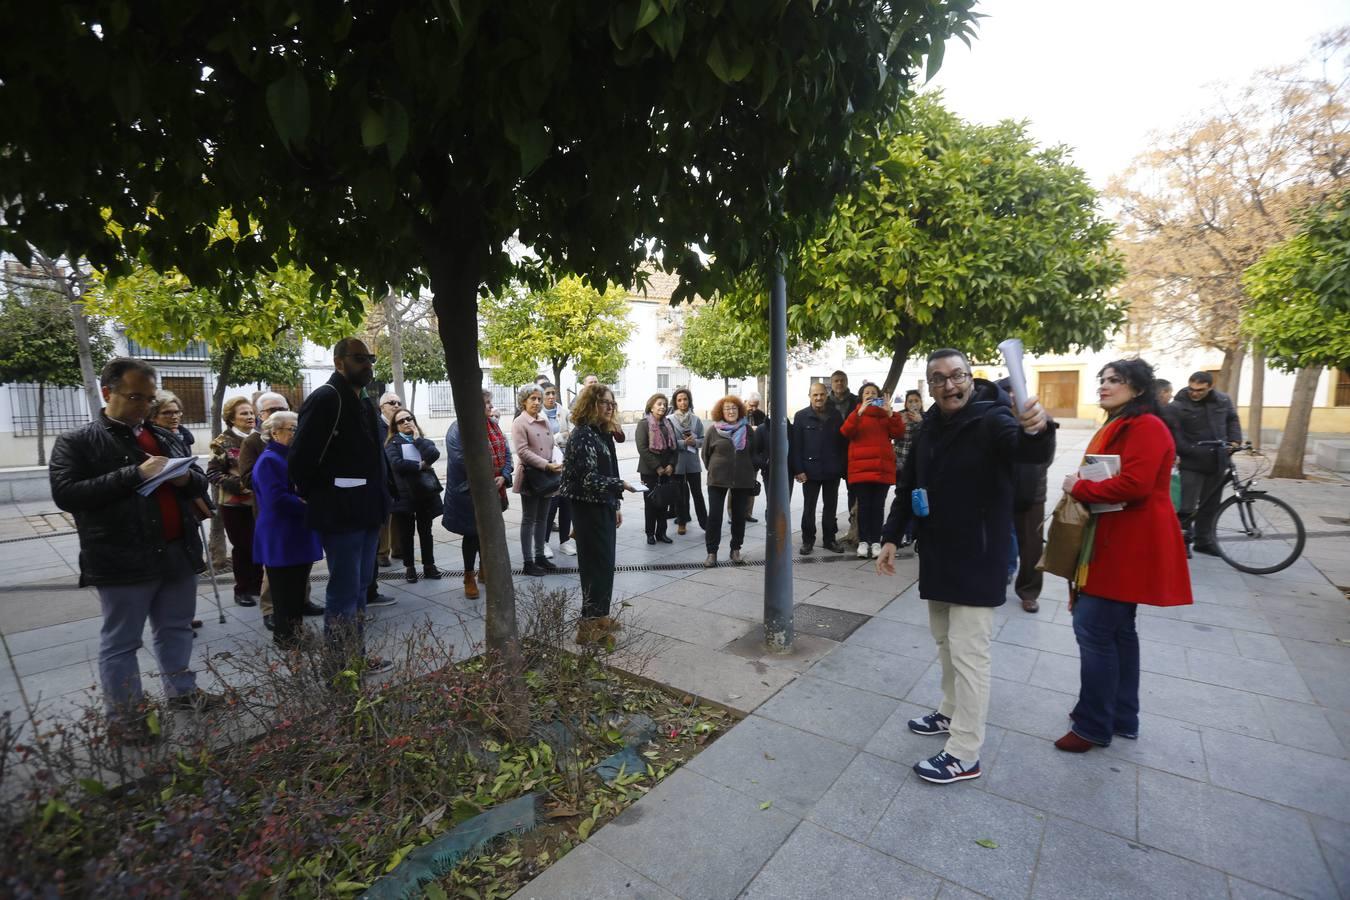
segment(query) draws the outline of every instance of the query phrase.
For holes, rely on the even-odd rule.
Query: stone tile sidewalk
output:
[[[639,500],[630,499],[619,538],[620,565],[687,564],[689,568],[619,572],[615,583],[637,625],[662,639],[663,649],[644,674],[749,714],[685,768],[522,890],[520,897],[704,897],[1233,896],[1350,897],[1350,604],[1323,574],[1350,584],[1350,540],[1334,514],[1350,511],[1350,486],[1280,482],[1271,490],[1295,503],[1316,536],[1303,560],[1276,577],[1245,576],[1208,557],[1194,561],[1195,606],[1142,613],[1144,727],[1140,739],[1074,758],[1053,751],[1077,689],[1077,654],[1061,581],[1049,578],[1038,616],[1007,605],[996,614],[993,696],[982,780],[941,788],[917,780],[908,767],[941,745],[908,733],[903,723],[937,703],[938,677],[914,560],[903,561],[892,580],[853,558],[794,565],[798,651],[786,658],[764,654],[755,630],[762,618],[763,570],[752,566],[702,571],[702,533],[695,527],[670,545],[646,545]],[[0,627],[14,661],[0,660],[0,711],[19,705],[18,684],[61,710],[80,703],[96,680],[98,609],[94,593],[74,587],[77,544],[72,536],[0,544]],[[482,640],[482,601],[465,600],[458,578],[434,582],[384,582],[399,604],[381,610],[371,640],[390,649],[414,623],[432,620],[467,654]],[[257,610],[234,607],[222,582],[227,622],[217,624],[211,588],[202,586],[198,658],[228,671],[229,654],[267,641]],[[1064,428],[1050,480],[1052,504],[1064,473],[1075,465],[1091,432]],[[52,512],[50,505],[20,504],[0,509],[0,540]],[[444,570],[460,566],[459,543],[437,527],[437,561]],[[763,524],[747,530],[747,557],[762,558]],[[575,574],[516,582],[575,588]],[[507,530],[514,546],[518,512],[510,510]]]

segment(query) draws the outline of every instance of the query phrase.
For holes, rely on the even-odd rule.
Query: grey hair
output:
[[[748,402],[750,401],[762,402],[762,398],[759,393],[755,392],[751,392],[743,399]]]
[[[254,402],[255,410],[261,418],[262,411],[261,407],[265,404],[280,401],[286,409],[284,410],[289,410],[289,402],[286,397],[279,393],[271,391],[267,391],[258,395]]]
[[[162,389],[156,391],[154,399],[151,404],[147,420],[154,419],[165,404],[172,403],[177,404],[180,410],[183,411],[183,405],[180,399],[173,392]]]
[[[274,412],[262,422],[261,431],[263,442],[270,441],[273,437],[273,431],[277,428],[287,424],[298,424],[298,413],[287,410]]]
[[[543,391],[538,385],[532,383],[520,389],[517,396],[517,405],[519,409],[523,410],[526,402],[531,395],[538,394],[542,397]]]
[[[402,399],[398,394],[392,391],[387,391],[380,396],[377,406],[381,406],[390,399],[398,400],[401,405]]]

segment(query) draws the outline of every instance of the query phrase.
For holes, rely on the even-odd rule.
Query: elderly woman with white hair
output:
[[[536,385],[532,384],[519,391],[518,402],[521,411],[511,425],[511,435],[519,465],[519,477],[515,478],[512,490],[520,495],[522,506],[521,537],[524,575],[541,576],[557,568],[545,555],[548,512],[551,498],[558,493],[561,483],[562,463],[554,461],[555,441],[547,419],[543,414],[543,391]]]
[[[305,501],[296,493],[288,471],[288,453],[298,420],[297,414],[289,411],[279,411],[271,414],[262,424],[264,448],[253,467],[252,478],[257,515],[253,538],[253,558],[265,567],[273,602],[273,636],[277,646],[287,650],[300,648],[308,582],[313,563],[323,558],[322,545],[318,534],[305,524]]]

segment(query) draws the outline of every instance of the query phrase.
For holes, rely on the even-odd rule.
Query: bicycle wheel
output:
[[[1292,564],[1303,551],[1306,535],[1303,523],[1293,508],[1283,501],[1261,492],[1248,492],[1243,496],[1231,496],[1220,505],[1216,521],[1215,540],[1220,555],[1228,564],[1241,571],[1253,574],[1271,574],[1282,570]]]

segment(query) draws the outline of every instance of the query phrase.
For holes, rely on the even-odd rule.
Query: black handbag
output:
[[[553,472],[528,465],[525,469],[524,492],[536,496],[550,496],[558,492],[561,486],[562,477],[561,472]]]
[[[673,480],[658,483],[646,492],[645,502],[660,518],[669,519],[675,518],[678,513],[679,492],[683,484]]]
[[[435,471],[431,469],[423,469],[418,474],[415,489],[420,497],[440,496],[443,492],[443,487]]]

